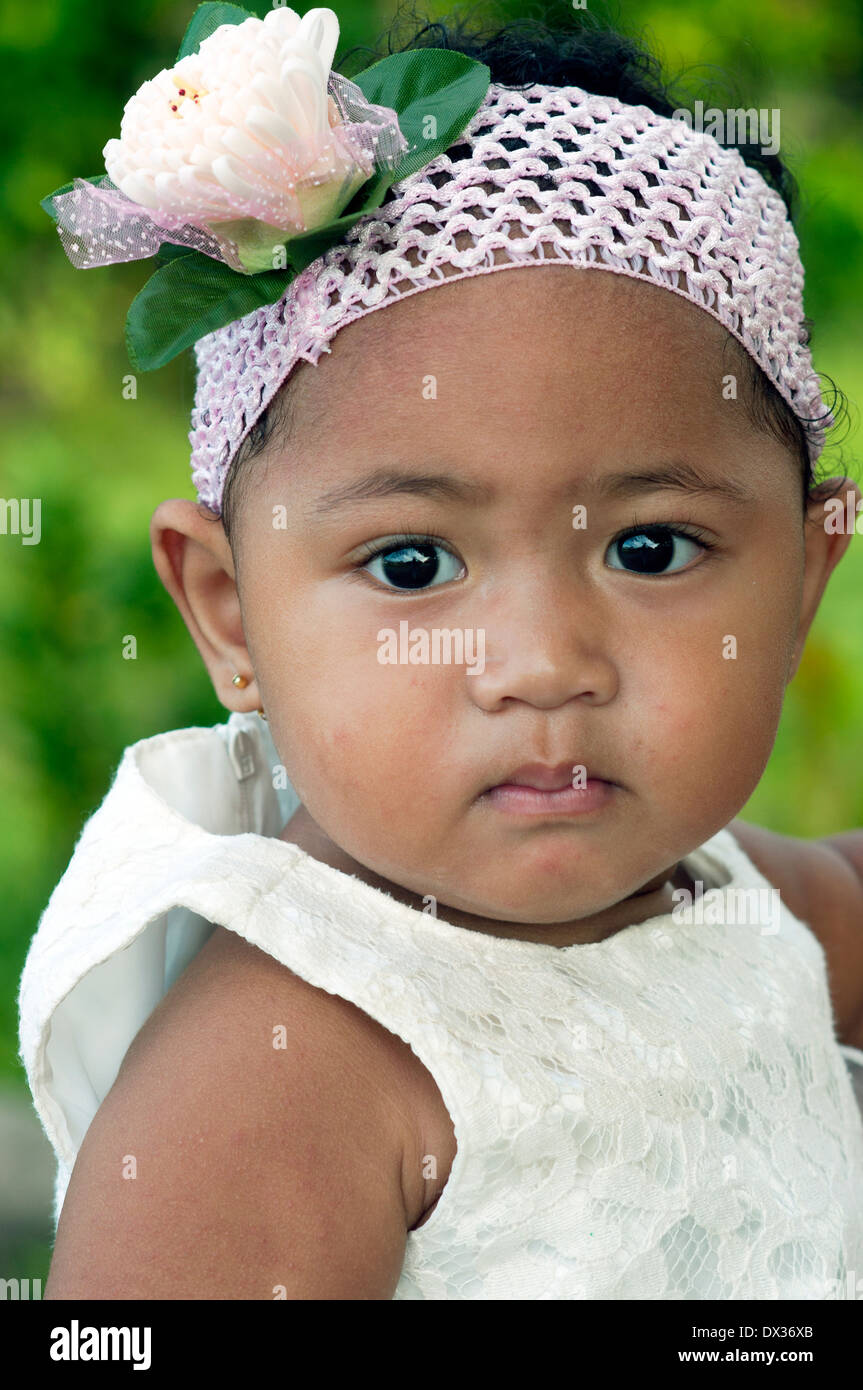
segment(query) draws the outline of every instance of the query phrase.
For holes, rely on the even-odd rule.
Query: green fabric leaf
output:
[[[200,44],[218,28],[225,24],[239,25],[248,18],[256,16],[236,5],[219,0],[215,3],[209,0],[197,7],[187,27],[175,60],[174,66],[182,58],[198,51]]]
[[[158,251],[154,254],[153,259],[158,267],[170,261],[189,254],[192,248],[176,243],[164,242],[160,244]]]
[[[142,371],[154,370],[164,365],[201,337],[279,298],[289,278],[284,271],[265,272],[250,277],[238,274],[222,263],[194,250],[172,259],[153,274],[132,302],[126,320],[126,346],[132,365]]]
[[[390,55],[352,78],[369,101],[391,107],[398,112],[399,125],[411,148],[394,171],[388,175],[390,183],[397,182],[415,172],[457,140],[482,103],[490,83],[489,67],[453,50],[427,48]],[[437,128],[434,137],[426,134],[428,117],[433,117]]]

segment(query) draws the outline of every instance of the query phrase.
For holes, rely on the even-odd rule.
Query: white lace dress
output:
[[[58,1158],[55,1219],[59,1214],[76,1154],[134,1036],[218,923],[244,937],[318,987],[348,999],[407,1042],[434,1077],[453,1121],[458,1149],[447,1185],[427,1224],[410,1233],[395,1299],[835,1299],[863,1274],[863,1118],[854,1087],[863,1075],[863,1052],[837,1045],[823,950],[813,933],[776,900],[729,831],[723,830],[686,861],[692,878],[712,879],[772,903],[762,925],[740,924],[738,908],[653,918],[596,943],[559,948],[478,934],[421,912],[275,838],[297,804],[265,726],[256,715],[232,714],[224,725],[172,731],[129,746],[103,803],[87,822],[34,935],[21,980],[20,1050],[39,1115]]]

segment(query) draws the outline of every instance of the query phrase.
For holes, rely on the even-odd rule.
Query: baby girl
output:
[[[172,731],[131,745],[40,921],[22,981],[22,1056],[59,1164],[50,1298],[832,1299],[863,1266],[863,1123],[852,1080],[863,1061],[863,831],[807,843],[737,820],[769,761],[786,691],[849,529],[827,525],[829,499],[860,501],[855,482],[814,474],[831,420],[806,345],[798,242],[769,168],[673,116],[671,100],[642,74],[632,42],[573,22],[521,47],[511,30],[441,44],[489,67],[488,91],[460,133],[291,279],[279,298],[199,336],[192,438],[196,499],[162,500],[150,524],[154,561],[230,717],[225,725]],[[327,73],[335,49],[330,10],[303,19]],[[283,7],[248,30],[259,41],[299,18]]]

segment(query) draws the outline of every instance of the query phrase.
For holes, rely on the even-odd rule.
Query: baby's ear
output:
[[[825,535],[833,553],[830,565],[831,572],[844,553],[853,535],[863,533],[863,495],[859,486],[852,478],[844,476],[834,476],[823,480],[810,489],[806,510],[807,531],[819,531]]]
[[[252,711],[261,705],[243,630],[233,557],[220,517],[188,499],[169,499],[160,503],[151,517],[150,530],[153,561],[163,585],[175,603],[211,677],[217,698],[227,710]],[[242,675],[245,683],[238,687],[232,678]]]
[[[863,498],[859,487],[851,478],[837,476],[823,480],[809,491],[804,528],[805,566],[798,628],[786,685],[797,672],[807,636],[830,576],[847,549],[859,519],[860,531],[863,535]]]

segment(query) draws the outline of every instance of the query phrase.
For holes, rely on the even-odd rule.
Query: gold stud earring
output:
[[[232,680],[232,684],[239,688],[244,688],[248,683],[247,679],[242,675],[238,673],[233,676]]]

